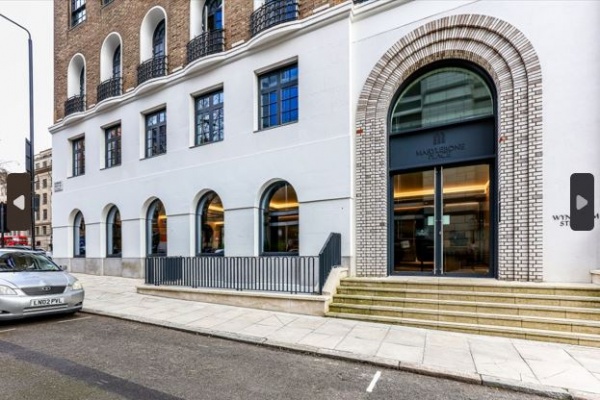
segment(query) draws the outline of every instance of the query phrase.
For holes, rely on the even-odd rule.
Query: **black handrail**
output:
[[[69,115],[76,112],[81,112],[85,111],[85,95],[78,95],[68,98],[65,102],[65,116]]]
[[[121,77],[114,77],[105,81],[104,81],[97,86],[97,103],[108,98],[117,96],[121,95],[122,91],[122,81]]]
[[[150,79],[158,77],[165,76],[167,72],[167,56],[155,56],[150,59],[145,61],[138,66],[137,75],[138,85]]]
[[[298,0],[273,0],[267,2],[252,13],[250,22],[251,32],[251,37],[273,26],[286,22],[296,20],[299,18],[299,11]]]
[[[323,294],[323,287],[332,269],[336,266],[341,266],[341,233],[331,233],[319,254],[319,294]]]
[[[224,51],[225,42],[224,29],[220,29],[218,30],[209,31],[201,34],[190,41],[187,45],[187,63],[188,63],[211,54],[219,53]]]

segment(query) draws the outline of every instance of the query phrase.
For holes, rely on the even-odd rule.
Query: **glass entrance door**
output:
[[[456,167],[436,167],[422,171],[397,174],[392,176],[393,188],[393,233],[391,255],[393,273],[403,273],[433,275],[470,275],[489,276],[491,271],[492,226],[491,209],[491,173],[489,163]]]

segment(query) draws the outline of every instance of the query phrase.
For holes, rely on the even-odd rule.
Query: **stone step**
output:
[[[530,294],[568,296],[600,297],[600,286],[592,284],[568,284],[548,283],[514,282],[500,281],[493,279],[440,278],[430,277],[404,277],[382,278],[353,278],[342,279],[341,285],[347,287],[402,289],[430,290],[472,292]]]
[[[350,295],[337,294],[334,298],[334,303],[350,304],[372,306],[386,306],[390,307],[450,311],[465,312],[469,312],[481,314],[495,314],[529,316],[542,317],[558,319],[572,319],[596,321],[600,321],[600,303],[597,309],[523,304],[514,304],[474,302],[446,300],[426,299],[395,298],[391,297],[371,296]]]
[[[587,296],[578,296],[535,294],[483,292],[439,290],[433,289],[410,289],[371,287],[346,286],[346,282],[342,282],[342,286],[338,287],[337,293],[345,295],[353,295],[415,299],[448,300],[453,301],[512,304],[523,304],[581,308],[600,309],[600,298]]]
[[[581,333],[550,331],[535,329],[501,326],[472,324],[442,321],[434,321],[406,318],[367,315],[361,314],[339,313],[330,311],[326,315],[329,317],[340,318],[409,326],[427,329],[434,329],[465,333],[507,337],[550,342],[555,342],[586,346],[600,347],[600,336]]]
[[[483,314],[468,312],[462,312],[393,307],[346,304],[333,302],[329,306],[329,311],[341,314],[360,314],[421,320],[462,323],[467,324],[493,326],[500,326],[533,329],[544,331],[553,331],[579,333],[595,335],[600,339],[600,321],[591,321],[572,319],[559,319],[540,317],[513,315],[491,314]]]

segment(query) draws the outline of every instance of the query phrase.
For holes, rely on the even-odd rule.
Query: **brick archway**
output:
[[[430,22],[405,35],[381,57],[364,84],[357,106],[356,119],[356,162],[355,173],[356,195],[356,272],[358,276],[386,276],[388,264],[388,148],[388,113],[395,94],[404,81],[413,73],[426,65],[439,60],[456,59],[471,61],[487,71],[494,81],[497,93],[498,115],[498,180],[501,220],[498,224],[498,278],[508,280],[539,281],[543,279],[542,227],[542,76],[539,60],[531,44],[521,32],[506,22],[489,16],[475,15],[455,15]]]

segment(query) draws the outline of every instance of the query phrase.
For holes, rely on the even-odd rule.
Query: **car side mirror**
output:
[[[59,265],[59,268],[63,271],[67,271],[67,266],[65,265]]]

